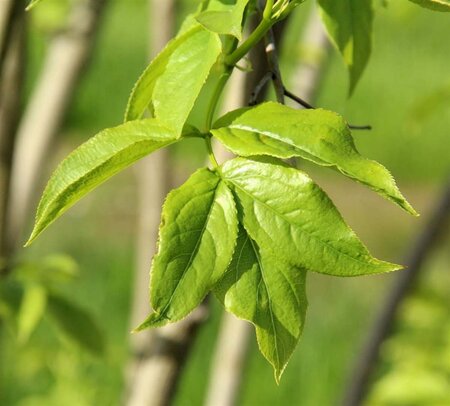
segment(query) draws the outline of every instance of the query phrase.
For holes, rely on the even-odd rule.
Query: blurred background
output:
[[[28,249],[5,248],[2,254],[4,269],[0,283],[0,405],[113,405],[127,403],[126,369],[135,354],[130,348],[131,313],[136,301],[135,271],[139,261],[140,189],[139,165],[123,172],[83,199]],[[428,228],[448,183],[450,160],[450,26],[447,13],[434,13],[406,1],[376,2],[372,58],[353,96],[348,98],[348,73],[339,55],[333,48],[311,49],[304,32],[311,20],[312,3],[299,6],[288,21],[279,46],[281,71],[290,90],[302,97],[296,76],[304,61],[317,57],[321,66],[313,101],[316,105],[339,112],[351,123],[373,125],[373,130],[353,133],[360,153],[384,164],[393,174],[406,197],[422,216],[414,219],[366,188],[328,169],[298,162],[332,198],[340,212],[377,258],[404,264],[412,259],[420,235]],[[8,50],[3,52],[2,109],[11,95],[21,95],[18,105],[19,136],[27,110],[43,79],[57,86],[63,75],[70,71],[69,61],[84,52],[75,46],[52,71],[58,53],[54,50],[78,35],[75,21],[81,29],[83,41],[93,42],[93,49],[80,59],[83,63],[61,101],[54,104],[44,96],[27,131],[29,138],[16,139],[24,151],[19,161],[19,185],[33,165],[34,140],[40,133],[39,126],[52,126],[50,111],[63,110],[54,125],[38,170],[33,169],[31,198],[16,235],[3,244],[21,246],[30,230],[38,196],[53,169],[66,154],[103,128],[120,124],[131,88],[147,64],[151,39],[152,14],[146,0],[109,0],[89,14],[74,0],[46,0],[25,16],[24,53],[10,67],[11,73],[23,68],[23,89],[13,74],[6,80]],[[304,334],[278,387],[269,366],[258,351],[252,332],[242,371],[236,371],[240,384],[236,402],[241,405],[339,405],[353,381],[354,369],[374,332],[374,323],[399,279],[399,274],[346,279],[310,274],[308,286],[309,308]],[[450,405],[450,243],[447,215],[438,218],[439,238],[434,238],[425,251],[421,268],[395,312],[394,324],[383,341],[376,361],[371,362],[369,385],[365,390],[363,405]],[[209,314],[198,330],[172,401],[176,405],[203,405],[208,387],[222,315],[219,304],[211,297]],[[171,183],[174,187],[185,180],[190,172],[204,163],[206,150],[199,142],[185,141],[170,151]],[[196,0],[176,1],[175,28],[196,6]],[[1,116],[0,127],[7,127],[9,114]],[[78,7],[82,15],[73,19],[73,9]],[[202,108],[198,107],[191,118],[194,123]],[[11,199],[4,188],[2,200]]]

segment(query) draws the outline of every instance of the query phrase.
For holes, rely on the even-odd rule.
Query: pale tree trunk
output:
[[[225,312],[223,319],[212,367],[210,383],[205,402],[205,406],[232,406],[237,404],[239,394],[243,376],[248,346],[252,328],[250,324]],[[309,49],[313,49],[318,57],[301,61],[294,74],[294,90],[309,100],[314,98],[324,64],[328,41],[315,9],[311,13],[301,40],[302,44]],[[277,56],[272,32],[267,38],[265,43],[267,58],[267,63],[256,58],[253,62],[268,68],[276,75],[274,82],[278,100],[283,101],[283,86],[279,70]],[[254,77],[250,83],[236,82],[236,89],[231,88],[231,93],[236,92],[241,95],[235,101],[236,105],[231,104],[225,107],[229,110],[243,105],[248,95],[244,95],[237,89],[247,89],[247,92],[253,92],[256,82]],[[266,72],[255,66],[262,77]]]
[[[0,6],[0,28],[2,36],[0,42],[1,53],[0,74],[0,273],[6,272],[8,268],[7,263],[10,251],[10,247],[7,239],[6,230],[7,203],[9,194],[13,150],[16,131],[20,115],[20,108],[25,62],[25,39],[24,2],[15,0],[11,1],[5,0]],[[14,5],[20,11],[13,12]]]
[[[31,97],[20,123],[17,135],[17,141],[14,154],[9,203],[8,226],[8,239],[15,248],[23,237],[24,228],[28,221],[32,206],[35,201],[36,187],[40,182],[41,169],[47,157],[54,138],[60,128],[72,98],[75,89],[90,57],[94,38],[97,31],[100,16],[105,7],[106,0],[81,0],[75,3],[68,26],[65,30],[54,37],[50,44],[42,71],[35,89]]]
[[[194,332],[205,316],[202,306],[184,320],[178,323],[157,329],[149,330],[132,335],[130,341],[132,354],[127,369],[127,387],[125,395],[125,403],[129,406],[156,406],[169,404],[174,395],[178,378],[194,336]],[[162,204],[172,185],[172,168],[169,151],[165,149],[152,154],[138,165],[138,191],[139,195],[136,269],[133,304],[131,319],[132,327],[136,327],[149,314],[149,275],[151,260],[156,250]],[[175,2],[171,0],[150,0],[150,54],[153,58],[173,36],[175,20]]]
[[[249,340],[251,336],[252,326],[247,322],[237,318],[224,311],[222,318],[220,330],[216,345],[215,353],[212,361],[210,379],[206,397],[205,405],[211,406],[234,405],[239,392],[242,376],[242,372],[244,367]],[[235,69],[233,73],[222,108],[223,113],[241,107],[247,103],[248,96],[245,91],[247,74]],[[215,154],[219,163],[223,162],[228,159],[232,158],[232,154],[228,151],[218,142],[214,140],[214,146]]]
[[[329,54],[330,44],[317,10],[314,6],[308,19],[300,41],[301,48],[305,50],[303,58],[294,73],[291,81],[293,89],[298,96],[310,103],[313,103],[318,89]]]

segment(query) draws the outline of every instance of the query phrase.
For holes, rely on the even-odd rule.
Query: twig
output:
[[[271,28],[267,33],[265,37],[265,48],[266,56],[269,68],[272,73],[272,80],[274,87],[275,92],[278,103],[283,104],[285,103],[284,95],[285,95],[283,82],[279,66],[278,54],[277,52],[274,35]]]
[[[307,109],[314,109],[317,108],[313,106],[301,98],[297,96],[285,88],[283,88],[284,93],[289,99],[293,100],[301,105]],[[372,126],[368,125],[354,125],[350,124],[347,126],[351,129],[356,130],[372,130]]]
[[[258,96],[262,93],[266,86],[269,81],[272,80],[273,75],[272,72],[267,72],[256,85],[250,97],[248,104],[250,106],[256,105],[257,103]]]
[[[445,186],[437,204],[428,222],[410,251],[406,261],[407,269],[398,274],[397,280],[384,305],[373,327],[372,332],[358,360],[342,405],[349,406],[357,406],[361,405],[368,390],[370,379],[375,368],[381,346],[391,332],[394,324],[398,308],[412,288],[420,275],[425,260],[437,244],[447,225],[450,211],[450,180]]]
[[[284,94],[289,98],[292,100],[293,100],[307,109],[315,109],[315,107],[310,104],[294,94],[285,88],[284,89]]]

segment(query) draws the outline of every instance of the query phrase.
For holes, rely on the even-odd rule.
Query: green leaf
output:
[[[125,117],[125,121],[141,118],[146,109],[150,107],[153,116],[157,118],[163,123],[176,131],[180,132],[208,76],[222,49],[219,35],[206,30],[200,26],[196,26],[184,34],[172,40],[160,54],[154,59],[135,85],[129,100]]]
[[[213,2],[214,4],[209,7],[208,10],[198,15],[196,18],[199,23],[207,29],[213,32],[220,34],[232,35],[241,41],[242,37],[242,21],[244,12],[249,0],[235,0],[231,2],[222,0]]]
[[[431,10],[445,12],[449,12],[450,10],[450,1],[448,0],[409,0],[412,2],[421,6],[422,7],[427,8]]]
[[[417,215],[415,211],[399,191],[392,176],[386,168],[377,162],[362,157],[357,151],[348,126],[344,119],[336,113],[320,109],[310,110],[297,110],[270,101],[252,108],[237,110],[226,115],[218,120],[212,133],[229,149],[234,153],[242,156],[269,155],[281,158],[300,157],[324,166],[334,166],[345,175],[350,177],[368,186],[381,195],[397,204],[410,214]]]
[[[31,0],[27,7],[26,6],[26,11],[30,11],[33,8],[39,3],[43,0]]]
[[[298,267],[317,272],[339,276],[355,276],[393,271],[401,268],[400,266],[377,260],[370,255],[367,249],[345,222],[329,198],[305,173],[276,161],[272,163],[239,158],[224,163],[222,172],[227,182],[232,185],[237,196],[242,213],[244,226],[253,240],[264,250],[269,250],[276,253],[278,257]]]
[[[33,231],[26,245],[30,244],[40,233],[77,201],[97,186],[128,166],[141,158],[162,147],[169,145],[177,140],[177,134],[163,126],[156,119],[148,119],[139,121],[129,122],[114,128],[104,130],[73,151],[57,168],[50,179],[45,189],[37,210],[36,221]]]
[[[275,257],[272,253],[260,251],[256,243],[252,240],[243,227],[240,227],[239,234],[233,259],[224,277],[214,288],[214,292],[227,310],[240,318],[250,321],[255,325],[258,344],[261,352],[274,368],[275,377],[278,382],[297,344],[303,329],[307,306],[305,286],[306,271],[290,265]]]
[[[75,304],[58,295],[50,294],[48,297],[48,308],[49,314],[63,332],[71,339],[86,349],[94,354],[101,354],[104,352],[105,342],[103,334],[97,324],[89,313]]]
[[[330,38],[342,55],[349,69],[350,75],[350,94],[352,94],[365,68],[370,56],[371,50],[372,25],[373,19],[372,0],[318,0],[320,7],[322,20],[323,20]]]
[[[37,326],[44,314],[47,302],[47,291],[43,286],[36,284],[30,284],[25,287],[18,315],[17,325],[18,325],[18,341],[23,344],[27,342],[30,336]]]
[[[151,274],[151,304],[154,311],[138,329],[161,326],[181,319],[194,309],[222,276],[231,260],[237,236],[237,216],[232,194],[224,182],[213,172],[205,168],[194,173],[184,185],[169,194],[163,208],[162,219],[159,238],[159,250],[154,259]]]

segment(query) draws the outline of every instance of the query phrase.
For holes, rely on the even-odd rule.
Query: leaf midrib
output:
[[[71,188],[75,186],[82,181],[87,177],[102,167],[106,165],[118,155],[123,153],[141,143],[144,143],[154,141],[155,143],[159,143],[159,141],[152,139],[147,139],[145,140],[140,140],[128,145],[124,148],[119,150],[111,156],[72,181],[62,190],[52,199],[43,207],[42,212],[38,208],[36,217],[42,218],[46,217],[49,211],[51,212],[50,208],[54,205],[55,201],[59,201],[62,196]],[[161,140],[161,146],[167,146],[177,141],[177,139],[173,139],[166,142]],[[129,162],[125,167],[133,164],[135,162]],[[101,183],[107,180],[109,179],[104,179]],[[42,223],[42,221],[38,223]]]
[[[351,256],[351,255],[339,250],[328,243],[315,236],[307,231],[304,230],[300,225],[296,224],[302,232],[306,234],[312,239],[316,240],[321,244],[334,251],[351,259],[352,260],[371,267],[376,266],[370,263],[364,262],[358,259]],[[274,212],[280,217],[291,227],[290,222],[286,219],[284,215],[280,213],[266,203],[255,197],[240,186],[235,183],[230,179],[232,183],[242,191],[249,196],[255,201],[257,201],[262,204],[273,212]],[[248,178],[242,177],[236,177],[233,179],[246,179]],[[375,273],[379,273],[383,271],[378,271]],[[263,177],[262,175],[258,177]],[[364,247],[362,243],[360,244]]]
[[[165,314],[168,308],[171,304],[174,297],[179,287],[194,259],[198,252],[199,246],[202,240],[210,218],[213,207],[216,201],[216,195],[219,185],[222,182],[219,180],[216,185],[213,196],[212,200],[204,225],[201,230],[201,232],[194,248],[191,254],[187,264],[184,269],[183,272],[176,285],[169,300],[162,311],[158,313],[158,320],[162,318],[166,318]]]
[[[247,238],[249,238],[250,242],[260,269],[261,277],[263,283],[266,291],[269,303],[269,311],[271,320],[272,328],[274,332],[274,338],[275,336],[274,345],[276,354],[277,366],[277,370],[280,364],[280,358],[277,339],[278,336],[277,331],[275,324],[274,319],[271,295],[266,282],[263,269],[264,269],[258,252],[254,244],[254,242],[247,233]],[[258,294],[256,296],[258,299]]]

